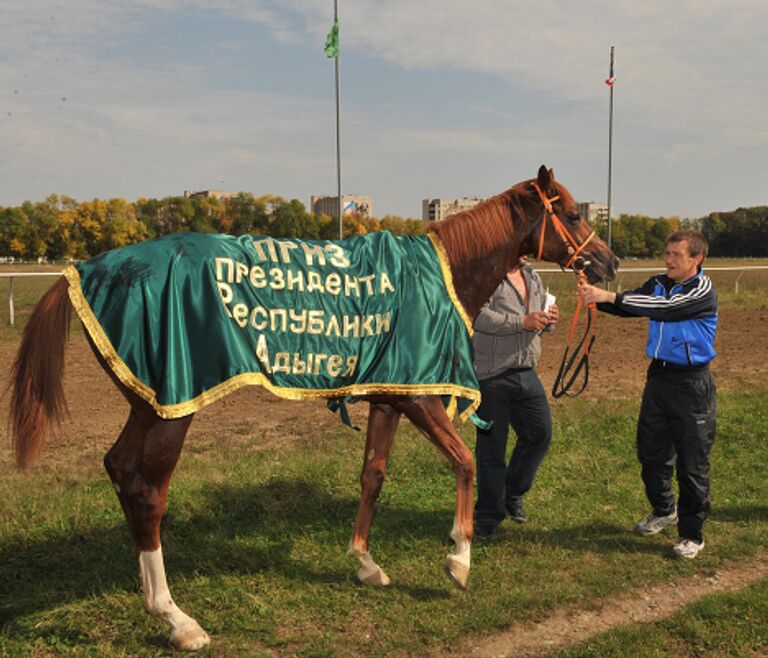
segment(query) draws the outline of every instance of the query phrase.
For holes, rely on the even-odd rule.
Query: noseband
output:
[[[580,254],[595,235],[595,230],[591,231],[588,237],[579,245],[556,214],[551,203],[559,199],[559,195],[548,199],[536,181],[532,183],[544,206],[544,211],[539,241],[537,260],[541,260],[544,244],[544,240],[548,217],[565,246],[570,258],[564,268],[571,268],[577,273],[583,273],[589,262]]]

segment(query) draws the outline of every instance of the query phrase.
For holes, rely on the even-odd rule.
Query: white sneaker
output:
[[[699,552],[703,549],[705,544],[703,540],[699,543],[693,540],[686,538],[679,538],[678,543],[673,546],[673,551],[677,557],[692,559],[696,557]]]
[[[670,514],[665,516],[656,516],[653,512],[644,519],[636,524],[635,531],[639,534],[645,536],[655,535],[667,527],[677,523],[678,519],[677,510]]]

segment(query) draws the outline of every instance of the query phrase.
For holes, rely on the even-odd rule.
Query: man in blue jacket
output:
[[[652,512],[634,527],[641,536],[654,535],[670,525],[677,523],[679,538],[672,551],[679,557],[694,558],[704,546],[703,525],[710,510],[709,453],[714,441],[716,426],[716,389],[708,363],[715,357],[714,342],[718,317],[716,292],[710,279],[703,274],[702,263],[709,249],[705,237],[693,230],[682,230],[668,236],[665,253],[666,274],[654,276],[639,288],[621,293],[615,293],[583,283],[579,288],[584,303],[597,302],[599,310],[625,317],[650,317],[646,354],[651,360],[648,371],[637,428],[637,454],[642,467],[642,477]],[[680,498],[676,507],[672,484],[672,475],[676,464]]]

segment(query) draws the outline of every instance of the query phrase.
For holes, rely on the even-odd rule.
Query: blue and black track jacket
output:
[[[708,364],[715,356],[714,344],[718,315],[716,291],[710,279],[700,269],[697,274],[685,282],[678,284],[664,274],[654,276],[637,289],[618,293],[614,304],[597,304],[600,310],[623,317],[638,316],[650,318],[648,340],[645,352],[649,358],[661,360],[680,366],[696,366]]]

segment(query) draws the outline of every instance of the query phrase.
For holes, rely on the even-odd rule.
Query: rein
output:
[[[595,303],[587,304],[585,310],[585,327],[584,334],[571,353],[574,338],[583,304],[581,297],[579,297],[562,360],[552,390],[553,397],[558,398],[563,396],[576,397],[586,389],[589,377],[589,354],[596,337],[597,311]],[[551,203],[559,199],[559,195],[551,198],[546,197],[537,182],[532,182],[533,186],[536,190],[544,206],[544,212],[539,241],[537,260],[540,260],[543,252],[544,240],[548,217],[563,242],[570,257],[563,269],[571,268],[580,280],[586,280],[585,268],[590,263],[580,254],[595,235],[595,230],[579,245],[556,214]],[[583,371],[584,376],[581,386],[574,392],[570,391]]]
[[[597,315],[596,305],[592,303],[587,304],[585,310],[585,325],[584,334],[575,347],[569,358],[583,303],[581,297],[579,297],[571,325],[565,350],[552,389],[552,395],[556,399],[565,395],[569,397],[576,397],[584,391],[588,383],[589,377],[589,354],[596,337]],[[581,386],[574,392],[570,392],[582,371],[584,376]],[[586,279],[583,270],[576,275],[581,279]]]

